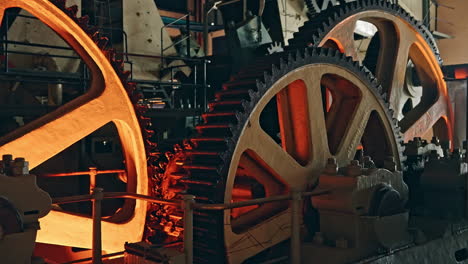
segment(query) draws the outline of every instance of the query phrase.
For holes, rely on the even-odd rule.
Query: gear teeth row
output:
[[[381,89],[373,75],[363,66],[335,50],[316,48],[306,48],[298,50],[280,53],[274,58],[259,58],[251,64],[254,68],[263,70],[256,71],[257,76],[241,74],[237,74],[228,82],[223,85],[223,89],[215,95],[215,100],[209,103],[209,112],[202,115],[203,123],[196,127],[199,136],[184,141],[183,146],[177,146],[169,162],[174,164],[167,176],[177,180],[177,186],[184,185],[186,190],[178,192],[195,195],[198,202],[207,203],[224,203],[224,186],[231,159],[241,132],[248,120],[251,112],[267,90],[284,75],[301,66],[323,60],[349,68],[350,67],[360,74],[363,79],[367,78],[373,91],[380,97]],[[195,263],[225,263],[225,248],[219,241],[223,241],[223,213],[214,211],[196,211],[197,217],[194,218],[194,255]],[[394,119],[393,125],[397,142],[402,143],[397,124]],[[399,156],[401,160],[404,146],[399,146]],[[391,120],[391,113],[387,111],[387,119]],[[248,67],[244,72],[250,72]],[[380,99],[383,106],[385,101]]]
[[[157,165],[160,159],[161,159],[157,144],[151,140],[155,133],[151,128],[151,119],[144,117],[144,115],[148,109],[144,106],[137,103],[141,98],[140,94],[136,92],[136,84],[128,82],[130,72],[124,70],[124,61],[120,59],[115,50],[109,47],[109,39],[101,34],[97,28],[89,25],[89,16],[77,17],[78,7],[75,5],[68,7],[66,5],[66,0],[51,0],[52,3],[60,9],[72,19],[86,32],[107,57],[123,84],[134,107],[135,112],[142,130],[142,134],[144,141],[147,160],[149,183],[149,188],[153,197],[163,198],[165,190],[160,187],[163,175],[161,169]],[[167,212],[168,207],[152,205],[149,208],[148,215],[158,215],[158,218],[152,217],[147,217],[146,229],[144,235],[146,239],[156,241],[155,237],[160,236],[161,222],[172,223],[171,216]],[[156,230],[149,227],[159,226]],[[186,189],[183,185],[180,191]]]
[[[299,31],[293,34],[293,38],[288,41],[290,45],[285,48],[288,49],[296,49],[311,46],[317,47],[326,34],[339,23],[343,21],[348,17],[357,13],[369,10],[378,10],[398,16],[413,26],[418,33],[426,40],[440,64],[442,64],[442,60],[434,38],[429,29],[413,17],[401,7],[386,0],[358,0],[349,3],[341,4],[337,6],[331,6],[327,9],[317,14],[317,10],[311,14],[310,20],[304,23],[304,25],[299,28]],[[313,1],[309,0],[305,1],[309,9],[313,6]]]

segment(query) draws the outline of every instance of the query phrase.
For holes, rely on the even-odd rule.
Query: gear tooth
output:
[[[257,92],[256,92],[252,90],[248,90],[249,97],[251,98],[255,98],[257,96]]]
[[[286,69],[287,65],[283,57],[281,59],[280,57],[279,68],[282,73],[285,69]]]
[[[272,75],[275,76],[279,76],[280,73],[278,67],[275,65],[273,65],[271,71],[272,69]]]
[[[243,100],[242,103],[241,103],[244,110],[244,112],[248,112],[252,109],[250,101]],[[249,93],[250,95],[250,90]]]
[[[106,37],[99,37],[99,38],[96,42],[96,43],[101,50],[102,50],[106,48],[109,41],[110,40]]]
[[[289,52],[288,55],[287,62],[290,63],[294,61],[293,53],[291,52]]]
[[[70,17],[76,18],[77,12],[78,14],[78,9],[79,9],[77,5],[73,5],[71,6],[67,8],[66,7],[67,13]]]
[[[377,85],[377,90],[379,94],[382,94],[383,92],[383,87],[379,85],[378,87]]]
[[[265,83],[264,83],[257,79],[256,82],[256,86],[258,91],[264,93],[262,92],[266,91],[266,87]]]
[[[269,73],[265,71],[263,74],[263,77],[265,84],[270,84],[272,79],[272,77]]]
[[[90,19],[88,15],[87,15],[77,18],[77,21],[80,27],[84,29],[87,28],[88,28],[89,22]]]
[[[303,58],[301,50],[297,49],[296,52],[295,57],[296,55],[296,61],[297,61]]]
[[[384,92],[382,94],[381,92],[381,97],[385,99],[387,98],[387,94],[388,93]],[[388,102],[385,102],[386,107],[390,107],[389,106]]]

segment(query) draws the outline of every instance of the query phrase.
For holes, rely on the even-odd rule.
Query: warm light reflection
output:
[[[0,154],[12,154],[16,157],[24,157],[29,161],[32,169],[109,122],[114,122],[118,130],[124,151],[128,176],[127,191],[148,194],[146,157],[145,150],[138,121],[133,106],[128,97],[127,93],[114,69],[104,54],[87,34],[68,16],[48,0],[0,0],[0,19],[3,18],[6,9],[16,7],[24,9],[35,16],[61,36],[85,61],[92,74],[92,82],[88,93],[65,105],[59,109],[30,123],[0,139]],[[91,248],[92,222],[89,218],[56,211],[52,211],[49,215],[42,219],[37,241],[47,243],[86,248]],[[147,207],[145,202],[137,201],[133,211],[124,212],[132,217],[123,219],[127,222],[115,223],[103,222],[102,228],[103,240],[103,249],[110,252],[122,250],[125,242],[136,242],[141,240],[145,221]]]

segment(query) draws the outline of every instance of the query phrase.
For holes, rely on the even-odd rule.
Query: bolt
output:
[[[351,160],[350,164],[346,167],[346,176],[357,176],[362,175],[362,168],[360,165],[358,160]]]
[[[13,156],[10,154],[6,154],[2,156],[2,160],[5,162],[9,162],[13,160]]]
[[[366,168],[376,168],[375,164],[370,156],[364,156],[363,159],[363,167]]]
[[[16,159],[12,162],[11,174],[14,176],[20,176],[24,175],[29,174],[29,162],[25,161],[25,158],[19,157],[18,158],[14,158]]]
[[[431,143],[436,145],[439,146],[440,144],[440,143],[439,139],[435,136],[433,138],[432,136]]]
[[[324,174],[332,175],[336,175],[338,171],[338,167],[337,162],[335,157],[332,157],[327,159],[327,163],[325,169],[323,171]]]

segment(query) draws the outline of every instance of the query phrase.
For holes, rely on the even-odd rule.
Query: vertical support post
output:
[[[243,21],[245,21],[247,17],[247,11],[248,13],[247,6],[247,0],[243,0],[243,7],[242,11],[243,15]]]
[[[8,40],[9,22],[9,12],[5,11],[5,32],[5,39],[4,54],[5,72],[9,72],[8,64],[9,62],[9,57],[8,44]]]
[[[465,155],[465,162],[467,162],[468,164],[468,101],[465,106],[466,106],[465,119],[466,120],[465,127],[465,140],[466,144]],[[465,100],[468,100],[468,78],[465,79],[466,84],[465,91]],[[464,146],[463,142],[462,141],[462,150]],[[454,125],[452,124],[451,124],[452,126]]]
[[[103,190],[102,188],[94,188],[92,193],[93,197],[92,217],[93,221],[93,229],[92,234],[93,232],[92,251],[92,264],[102,264],[102,248],[101,225],[101,214],[102,208],[101,203],[104,197]]]
[[[195,196],[191,195],[184,195],[182,204],[184,211],[184,246],[185,260],[185,264],[193,264],[193,206],[195,202]]]
[[[90,194],[92,194],[96,187],[96,182],[97,168],[95,167],[89,167],[90,184],[89,188],[90,192]]]
[[[197,101],[198,83],[197,77],[198,73],[198,62],[194,62],[194,99],[192,107],[193,108],[197,109]]]
[[[205,113],[207,110],[207,63],[210,63],[210,61],[209,61],[205,58],[203,61],[203,98],[203,109]],[[206,54],[205,55],[206,57]]]
[[[207,1],[206,0],[203,4],[203,43],[204,55],[205,57],[208,56],[208,19],[209,9],[207,3],[209,2]]]
[[[291,260],[290,264],[301,264],[301,241],[300,226],[301,222],[300,220],[301,212],[300,208],[301,208],[302,193],[297,189],[293,189],[291,192],[291,199],[292,197],[291,204],[291,251],[290,256]]]

